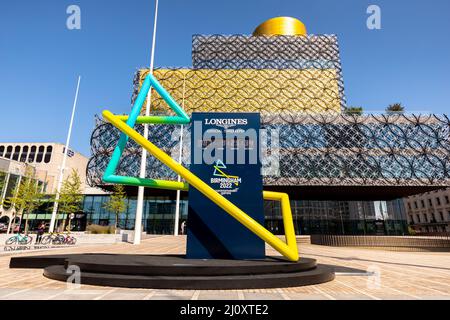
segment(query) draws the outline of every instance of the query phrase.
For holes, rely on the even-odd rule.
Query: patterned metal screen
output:
[[[336,35],[310,35],[302,37],[294,36],[262,36],[232,35],[193,35],[192,51],[193,69],[270,69],[287,70],[291,69],[302,70],[334,70],[333,77],[339,88],[339,96],[341,100],[341,106],[345,107],[345,97],[338,41]]]
[[[228,36],[218,35],[208,36],[194,35],[192,47],[193,68],[171,69],[156,69],[155,75],[164,87],[187,112],[260,112],[267,139],[263,162],[264,185],[291,186],[426,186],[447,187],[450,182],[450,122],[447,116],[427,115],[349,115],[342,112],[345,105],[344,89],[337,37],[332,35],[258,37],[239,35]],[[91,142],[92,155],[88,167],[88,180],[91,185],[102,185],[101,178],[118,138],[118,131],[98,118]],[[151,125],[149,139],[178,160],[180,126]],[[138,177],[141,149],[130,141],[122,158],[118,174]],[[177,179],[176,175],[150,156],[147,161],[147,178]],[[161,114],[170,113],[161,98],[153,91],[151,105],[152,113]],[[182,161],[185,166],[189,166],[190,127],[185,125]],[[134,99],[148,70],[137,71],[134,83]]]
[[[271,137],[268,141],[268,152],[263,160],[263,177],[265,185],[332,185],[403,186],[448,186],[450,182],[450,121],[447,116],[426,115],[355,116],[342,114],[333,116],[320,116],[306,115],[289,120],[269,117],[263,117],[263,127]],[[89,162],[88,177],[91,185],[100,185],[102,175],[118,138],[118,131],[98,118],[91,142],[93,156]],[[149,139],[178,160],[180,127],[155,125],[150,128]],[[119,167],[119,174],[134,175],[138,177],[141,151],[133,142],[129,142]],[[176,174],[150,156],[147,163],[147,176],[155,178],[176,179]],[[189,126],[184,128],[183,164],[188,167],[190,156],[189,136],[190,130]],[[142,131],[142,126],[137,127]]]
[[[292,69],[281,70],[273,69],[242,69],[238,70],[222,69],[201,69],[197,70],[189,69],[157,69],[154,73],[162,85],[184,108],[188,113],[195,112],[259,112],[263,115],[277,114],[320,113],[341,113],[341,101],[335,69],[306,69],[302,70]],[[152,112],[165,113],[169,111],[165,103],[155,91],[152,91]],[[135,87],[139,89],[149,70],[141,70],[138,74]]]

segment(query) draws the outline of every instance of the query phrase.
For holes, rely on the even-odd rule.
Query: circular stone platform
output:
[[[292,287],[316,284],[334,280],[334,272],[328,267],[316,265],[316,259],[302,258],[297,262],[292,262],[276,257],[268,257],[262,260],[187,259],[181,255],[141,255],[109,254],[76,254],[74,255],[64,255],[21,257],[11,258],[10,268],[44,268],[44,276],[51,279],[65,281],[72,273],[67,271],[68,267],[75,266],[81,269],[81,284],[135,288],[182,289],[247,289]]]

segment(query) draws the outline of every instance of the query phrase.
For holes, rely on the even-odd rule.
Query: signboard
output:
[[[192,113],[191,140],[191,160],[190,171],[258,222],[264,226],[264,219],[262,189],[261,164],[259,157],[259,139],[260,117],[259,113]],[[187,227],[187,257],[207,259],[211,258],[234,259],[259,259],[265,257],[265,245],[263,241],[231,216],[197,190],[191,187],[189,191],[189,203]]]

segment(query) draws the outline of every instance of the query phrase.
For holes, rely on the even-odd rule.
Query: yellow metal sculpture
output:
[[[191,185],[208,198],[284,256],[291,261],[297,261],[299,257],[288,194],[264,191],[262,197],[266,200],[280,201],[285,232],[286,242],[284,242],[265,228],[255,220],[188,170],[155,145],[146,139],[133,128],[136,123],[150,123],[181,124],[191,121],[184,111],[159,83],[153,75],[148,74],[129,116],[116,116],[107,110],[103,111],[103,117],[122,132],[117,146],[113,153],[112,158],[104,174],[103,180],[107,182],[174,190],[174,189],[187,190]],[[187,183],[180,182],[117,176],[115,172],[122,154],[125,148],[128,138],[132,139],[143,148],[183,178]],[[176,112],[177,116],[157,116],[145,117],[139,116],[143,103],[151,87],[155,89],[169,106]]]

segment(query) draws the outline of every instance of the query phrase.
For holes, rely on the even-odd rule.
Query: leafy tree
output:
[[[404,108],[401,104],[402,103],[395,103],[390,105],[386,108],[386,112],[389,114],[399,113],[403,113],[405,109]]]
[[[31,167],[27,167],[24,175],[16,186],[12,195],[8,200],[14,207],[16,211],[16,215],[21,215],[25,217],[25,228],[24,233],[27,234],[28,232],[28,220],[29,214],[33,212],[40,204],[43,195],[40,191],[37,181],[34,176],[34,171]]]
[[[115,230],[117,230],[118,224],[119,214],[125,211],[127,207],[126,198],[126,193],[125,193],[123,185],[117,184],[115,185],[114,186],[114,190],[109,199],[104,205],[104,208],[114,213],[115,215]]]
[[[81,208],[83,198],[82,194],[81,185],[81,180],[77,171],[73,169],[72,170],[71,174],[64,180],[61,188],[60,197],[58,201],[58,211],[64,214],[65,218],[63,220],[63,230],[65,226],[65,222],[67,218],[70,214],[78,212]],[[69,231],[70,229],[70,221],[69,223]]]
[[[358,116],[363,114],[363,108],[361,107],[345,107],[344,112],[345,114],[352,115],[358,115]]]

